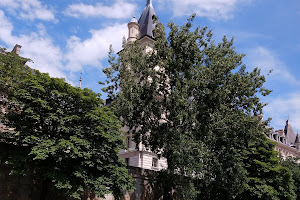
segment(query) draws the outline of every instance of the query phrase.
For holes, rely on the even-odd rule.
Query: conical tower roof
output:
[[[142,14],[138,22],[140,26],[140,31],[139,38],[141,38],[145,36],[150,36],[148,37],[154,38],[153,31],[155,27],[154,22],[153,24],[154,15],[155,17],[155,12],[152,4],[152,0],[147,0],[146,5]]]

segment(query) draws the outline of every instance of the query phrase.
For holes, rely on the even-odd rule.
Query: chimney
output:
[[[12,51],[14,53],[18,55],[20,54],[20,49],[23,47],[20,45],[16,44]]]

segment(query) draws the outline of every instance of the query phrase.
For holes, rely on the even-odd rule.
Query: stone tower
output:
[[[140,144],[136,145],[136,144],[132,139],[132,134],[128,127],[124,126],[122,130],[127,133],[125,143],[128,149],[129,150],[120,150],[120,157],[124,159],[127,165],[130,166],[144,169],[155,170],[159,170],[163,169],[167,167],[167,162],[165,158],[160,158],[154,153],[150,151],[145,149],[144,145],[140,143]],[[155,38],[153,32],[155,25],[153,21],[155,14],[155,12],[152,4],[152,0],[147,0],[146,5],[141,16],[138,21],[134,16],[128,24],[128,36],[127,43],[131,43],[138,40],[139,44],[145,46],[145,53],[151,50],[154,44]]]
[[[127,42],[129,43],[133,42],[137,40],[139,36],[139,30],[140,26],[138,22],[134,16],[128,24],[128,37]]]

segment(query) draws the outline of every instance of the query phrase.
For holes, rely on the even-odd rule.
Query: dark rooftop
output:
[[[153,33],[153,29],[154,31],[155,26],[153,22],[154,16],[155,16],[155,12],[152,4],[152,0],[147,0],[146,6],[138,22],[140,26],[140,33],[139,38],[141,38],[147,35],[148,36],[152,38],[154,38]]]

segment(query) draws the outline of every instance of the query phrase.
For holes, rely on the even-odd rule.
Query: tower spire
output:
[[[147,0],[146,5],[147,6],[152,5],[152,0]]]
[[[81,70],[79,83],[79,87],[81,90],[82,82],[82,70]]]
[[[139,19],[138,24],[139,22],[140,28],[139,39],[140,39],[145,36],[147,36],[151,38],[154,38],[153,31],[155,27],[155,25],[153,22],[153,18],[155,14],[155,12],[152,4],[152,0],[147,0],[146,2],[146,6],[140,18]]]

